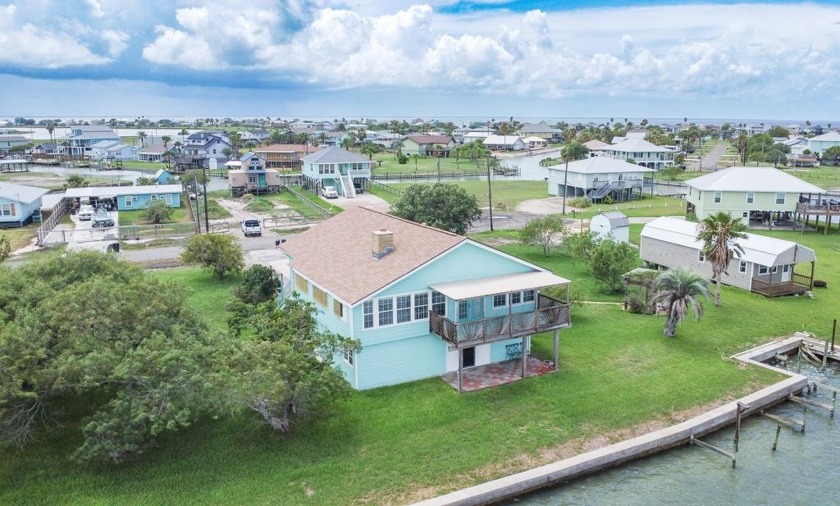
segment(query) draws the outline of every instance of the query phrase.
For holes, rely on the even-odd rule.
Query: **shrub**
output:
[[[409,157],[406,155],[402,155],[401,153],[398,158],[398,163],[401,164],[407,164],[408,162]]]
[[[628,312],[636,314],[650,314],[650,308],[638,295],[634,294],[630,294],[625,298],[625,302]]]
[[[608,195],[604,197],[603,202],[605,204],[613,204],[614,202],[614,200],[612,196],[610,195]]]
[[[141,214],[142,218],[155,224],[158,224],[170,220],[175,210],[162,200],[153,200]]]
[[[587,208],[591,206],[591,202],[585,197],[577,197],[570,200],[569,203],[572,207],[579,208]]]

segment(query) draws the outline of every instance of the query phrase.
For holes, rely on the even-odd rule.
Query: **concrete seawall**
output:
[[[741,416],[747,416],[786,400],[790,395],[799,393],[808,385],[808,377],[784,370],[772,368],[790,377],[780,382],[676,425],[553,463],[460,490],[418,503],[423,506],[470,505],[493,503],[519,496],[538,489],[554,485],[688,443],[692,437],[700,437],[734,423],[738,402],[750,406]],[[735,356],[737,360],[765,367],[771,367],[756,360],[766,360],[778,353],[795,349],[804,337],[799,335],[773,342]]]

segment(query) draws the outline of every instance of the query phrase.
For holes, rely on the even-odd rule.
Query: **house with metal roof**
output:
[[[333,186],[342,197],[354,198],[356,194],[356,188],[369,188],[371,173],[376,163],[361,155],[346,150],[336,146],[331,146],[301,158],[302,166],[302,173],[305,183],[312,189],[318,191],[327,186]]]
[[[21,227],[33,221],[40,221],[41,217],[40,210],[42,203],[42,196],[49,192],[46,189],[35,187],[4,182],[0,181],[0,228]]]
[[[537,123],[526,123],[522,125],[518,133],[521,138],[534,137],[539,137],[547,141],[552,140],[558,141],[562,139],[562,130],[554,128],[549,125],[544,121]]]
[[[92,146],[102,141],[119,141],[120,137],[114,130],[105,125],[73,125],[69,134],[64,140],[67,144],[65,148],[65,153],[74,156],[90,156],[91,152]]]
[[[812,153],[821,155],[828,149],[832,147],[840,146],[840,132],[835,131],[831,131],[824,134],[815,136],[808,139],[808,148]]]
[[[635,163],[652,169],[661,170],[669,166],[673,165],[675,151],[666,147],[656,145],[643,139],[633,138],[627,138],[619,142],[605,147],[603,151],[604,155],[618,159]]]
[[[736,242],[743,248],[743,254],[733,258],[721,279],[722,283],[770,296],[801,294],[813,288],[813,284],[816,256],[814,251],[795,242],[748,233],[746,239],[740,239]],[[656,268],[689,268],[712,279],[712,264],[703,256],[703,242],[698,240],[698,224],[672,217],[660,217],[645,225],[641,233],[640,257],[648,266]]]
[[[501,135],[491,134],[486,137],[483,142],[485,147],[486,147],[492,151],[519,151],[527,149],[528,145],[522,138],[517,135]]]
[[[629,227],[630,223],[628,217],[623,213],[619,211],[605,211],[597,214],[590,219],[589,230],[593,233],[600,239],[610,239],[616,242],[629,242]]]
[[[624,201],[640,197],[644,188],[645,178],[656,172],[654,169],[626,162],[622,160],[603,156],[596,156],[548,167],[549,175],[547,183],[549,194],[558,196],[575,197],[586,197],[593,201],[599,201],[609,196],[615,201]]]
[[[692,214],[701,220],[710,215],[720,212],[725,212],[740,219],[749,226],[757,226],[787,223],[792,217],[803,194],[821,195],[825,190],[778,169],[767,167],[731,167],[685,181],[688,191],[685,197],[687,201],[687,214]]]
[[[94,144],[90,146],[89,156],[95,160],[138,160],[138,148],[135,146],[130,146],[119,141],[105,140]]]
[[[11,149],[19,146],[24,146],[30,142],[30,140],[23,136],[19,135],[0,135],[0,153],[9,153]]]
[[[284,282],[281,298],[294,292],[317,307],[316,317],[321,328],[358,340],[362,348],[335,358],[336,365],[355,389],[368,389],[442,375],[461,391],[474,387],[469,371],[486,367],[510,367],[516,377],[525,377],[546,364],[529,356],[532,335],[547,331],[554,331],[554,352],[552,369],[556,369],[559,331],[571,325],[568,291],[569,281],[537,266],[461,236],[361,207],[350,209],[286,241],[281,247],[289,258],[290,278]],[[545,290],[552,286],[562,296],[550,297]]]
[[[183,191],[181,184],[161,184],[157,185],[123,186],[106,186],[71,188],[67,189],[64,197],[79,200],[86,199],[94,206],[104,205],[112,209],[123,210],[145,209],[153,200],[163,200],[171,207],[176,208],[180,207],[180,195]]]

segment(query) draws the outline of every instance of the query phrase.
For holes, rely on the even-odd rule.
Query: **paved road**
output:
[[[711,171],[715,170],[718,161],[725,152],[727,147],[727,142],[718,142],[715,146],[706,156],[702,157],[699,163],[691,167],[690,170],[699,171],[701,164],[704,171]]]

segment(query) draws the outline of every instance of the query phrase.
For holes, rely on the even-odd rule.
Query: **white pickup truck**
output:
[[[81,221],[90,221],[94,216],[94,210],[92,206],[88,205],[82,205],[79,210],[78,215],[78,219]]]

